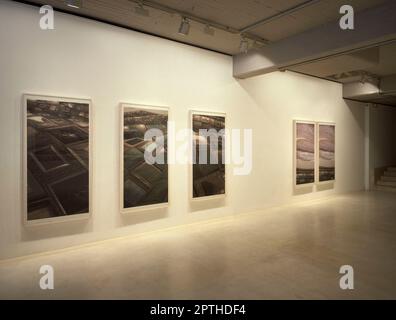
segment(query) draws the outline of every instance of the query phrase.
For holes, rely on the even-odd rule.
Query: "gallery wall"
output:
[[[338,84],[293,73],[281,72],[244,80],[237,80],[232,77],[232,58],[227,56],[120,28],[60,13],[55,14],[55,30],[43,31],[39,28],[39,8],[2,0],[0,4],[0,41],[2,48],[0,52],[0,146],[1,150],[0,183],[0,258],[8,258],[67,247],[122,236],[127,236],[184,224],[213,219],[295,202],[322,198],[331,195],[362,190],[364,186],[364,105],[356,102],[345,102],[342,98],[342,87]],[[227,113],[227,128],[253,129],[253,167],[249,176],[235,176],[231,173],[234,165],[227,166],[226,196],[224,200],[190,202],[189,196],[189,165],[169,165],[169,208],[147,211],[121,216],[119,205],[119,170],[120,102],[170,107],[169,119],[175,122],[176,130],[188,127],[190,109]],[[94,121],[93,215],[89,220],[28,227],[22,225],[22,195],[21,191],[22,167],[22,126],[21,97],[23,93],[92,99]],[[336,123],[336,184],[294,190],[293,184],[293,123],[294,119]]]
[[[376,105],[370,108],[370,131],[373,162],[374,168],[380,168],[388,166],[396,166],[396,107]]]

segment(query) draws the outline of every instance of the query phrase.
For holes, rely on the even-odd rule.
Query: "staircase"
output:
[[[377,181],[377,190],[386,191],[392,191],[396,192],[396,167],[388,167],[384,173],[380,180]]]

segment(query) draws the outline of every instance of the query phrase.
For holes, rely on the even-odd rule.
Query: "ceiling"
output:
[[[345,0],[32,0],[21,2],[37,5],[48,4],[61,11],[105,22],[173,40],[230,55],[235,55],[241,52],[240,47],[242,36],[246,36],[249,43],[249,49],[275,45],[279,42],[308,30],[313,30],[340,18],[340,6],[347,4]],[[332,56],[298,65],[288,65],[285,69],[346,84],[356,82],[363,82],[369,79],[379,79],[391,75],[396,75],[396,42],[376,47],[352,52],[347,54]],[[347,3],[354,8],[355,13],[384,4],[388,0],[348,0]],[[378,94],[363,96],[364,101],[383,104],[396,105],[396,92],[382,96],[379,89]],[[188,35],[180,35],[178,32],[182,17],[186,17],[191,26]],[[71,1],[76,2],[80,8],[72,8],[66,4]],[[145,14],[136,12],[136,8],[144,9]],[[208,25],[211,32],[206,32]]]
[[[340,16],[339,9],[346,2],[342,0],[203,0],[155,0],[151,1],[129,0],[80,0],[80,8],[72,8],[66,5],[67,0],[33,0],[24,2],[39,4],[48,4],[61,10],[119,25],[189,44],[232,55],[240,53],[241,30],[265,19],[269,20],[245,32],[248,37],[250,46],[260,46],[267,42],[275,42],[293,35],[324,24],[336,19]],[[348,4],[352,5],[356,12],[381,4],[385,0],[349,0]],[[181,20],[181,15],[193,17],[204,23],[197,22],[193,19],[189,20],[191,26],[189,35],[185,36],[178,34],[178,30]],[[135,11],[139,3],[143,4],[143,8],[149,10],[149,16],[138,15]],[[214,28],[214,35],[204,33],[206,21],[211,26],[218,26],[221,28]]]

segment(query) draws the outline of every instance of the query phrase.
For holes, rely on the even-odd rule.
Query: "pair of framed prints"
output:
[[[23,135],[23,171],[24,223],[28,225],[88,218],[92,210],[93,160],[93,113],[91,100],[35,95],[23,95],[24,130]],[[120,204],[121,212],[138,211],[145,209],[164,207],[168,205],[169,180],[168,167],[168,121],[169,109],[164,107],[145,106],[129,104],[121,104],[120,147]],[[223,156],[224,135],[215,141],[220,160],[215,164],[208,162],[193,162],[191,166],[191,199],[194,200],[225,196],[225,166]],[[200,148],[214,143],[209,136],[201,136],[200,131],[213,129],[224,133],[226,114],[192,111],[191,118],[193,158],[210,158],[212,148]],[[155,161],[148,161],[145,155],[147,150],[152,150],[151,154],[155,156]]]
[[[169,109],[163,107],[141,106],[126,104],[121,104],[121,121],[123,128],[121,132],[121,182],[121,207],[124,212],[133,211],[134,209],[162,207],[168,205],[168,119]],[[225,121],[225,114],[219,113],[211,113],[199,111],[191,111],[190,120],[192,155],[192,163],[190,171],[190,196],[192,200],[207,199],[225,195],[225,166],[223,156]],[[156,162],[151,164],[144,155],[147,150],[155,150]],[[208,132],[213,130],[220,135],[213,141],[210,136],[200,134],[201,130]],[[213,157],[212,152],[216,152],[217,163],[210,162]],[[198,161],[204,157],[204,161]]]
[[[295,186],[308,186],[317,183],[321,184],[326,183],[331,183],[335,181],[335,124],[322,122],[299,121],[295,120],[294,124],[294,182]]]

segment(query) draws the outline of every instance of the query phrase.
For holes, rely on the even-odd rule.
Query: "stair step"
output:
[[[396,177],[396,172],[387,170],[386,172],[385,170],[384,176],[391,177]]]
[[[396,182],[396,176],[382,176],[381,181],[391,182],[393,182],[391,181]]]
[[[395,192],[396,194],[396,188],[389,187],[379,186],[377,185],[375,188],[375,190],[380,191]]]
[[[396,167],[388,167],[387,170],[389,171],[396,172]]]
[[[384,186],[389,187],[396,188],[396,182],[392,181],[383,181],[381,180],[376,183],[380,186]]]

